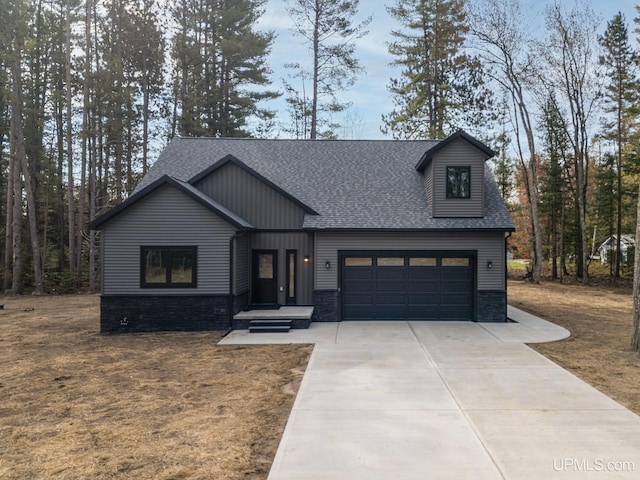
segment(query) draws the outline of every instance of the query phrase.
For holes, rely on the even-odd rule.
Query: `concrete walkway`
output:
[[[222,344],[271,343],[315,343],[314,349],[270,473],[269,480],[293,479],[354,480],[454,479],[458,480],[507,479],[640,479],[640,418],[592,387],[523,344],[559,340],[569,335],[565,329],[510,307],[508,315],[519,323],[495,324],[437,322],[366,322],[312,323],[310,330],[293,330],[286,334],[250,334],[246,331],[233,331]]]

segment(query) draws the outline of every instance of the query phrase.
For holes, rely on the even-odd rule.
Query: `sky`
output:
[[[393,60],[387,49],[387,43],[392,39],[390,32],[399,27],[395,20],[387,13],[385,5],[394,5],[396,0],[360,0],[359,21],[372,15],[372,21],[368,28],[369,34],[357,42],[356,55],[366,72],[360,75],[355,85],[342,94],[342,99],[352,103],[347,112],[348,118],[336,120],[350,127],[342,133],[341,138],[368,139],[378,139],[391,138],[380,133],[382,115],[392,111],[393,105],[387,86],[391,78],[399,76],[399,71],[390,65]],[[301,38],[293,36],[290,30],[292,23],[287,13],[285,0],[268,0],[265,6],[265,13],[257,24],[257,29],[274,31],[277,36],[268,60],[273,73],[271,77],[274,84],[281,88],[283,78],[287,78],[290,72],[284,68],[285,64],[294,61],[303,62],[311,57]],[[633,19],[636,15],[635,5],[640,5],[640,0],[591,0],[592,9],[601,17],[601,26],[599,32],[604,33],[607,23],[619,10],[623,13],[629,26],[629,32],[634,32]],[[521,0],[522,10],[542,19],[544,6],[554,0]],[[284,98],[280,98],[264,106],[284,112],[285,106]],[[560,0],[564,4],[569,6],[575,2],[571,0]],[[286,114],[280,113],[279,118],[286,118]],[[292,84],[296,85],[293,80],[289,79]]]

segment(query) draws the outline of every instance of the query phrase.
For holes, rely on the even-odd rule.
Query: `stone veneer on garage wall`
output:
[[[493,291],[484,291],[482,290],[477,292],[477,305],[476,309],[477,313],[477,320],[480,322],[506,322],[507,302],[506,292],[497,290]]]

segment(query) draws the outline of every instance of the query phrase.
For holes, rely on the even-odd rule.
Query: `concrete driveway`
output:
[[[274,343],[315,343],[314,349],[270,473],[269,480],[294,479],[369,479],[473,479],[636,479],[640,474],[640,418],[603,394],[523,344],[559,340],[569,335],[565,329],[510,307],[508,315],[519,323],[495,324],[436,322],[366,322],[312,323],[310,330],[295,330],[285,334],[250,334],[246,331],[233,331],[221,344]]]

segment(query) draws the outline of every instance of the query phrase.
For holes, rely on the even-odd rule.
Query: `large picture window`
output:
[[[447,167],[446,172],[446,194],[447,198],[470,198],[470,194],[471,178],[470,180],[471,168],[468,166],[457,166],[455,167]]]
[[[190,246],[152,247],[147,247],[143,246],[141,249],[141,287],[146,288],[191,288],[197,286],[197,274],[196,270],[197,260],[197,247]]]

